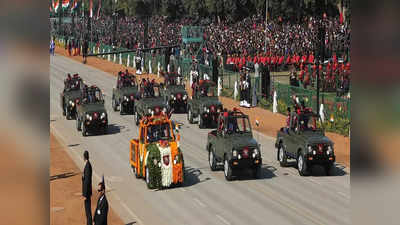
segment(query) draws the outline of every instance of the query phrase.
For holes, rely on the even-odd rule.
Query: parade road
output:
[[[316,224],[322,225],[339,224],[350,224],[350,177],[349,170],[341,165],[337,165],[337,174],[333,176],[325,176],[322,168],[315,168],[315,176],[300,177],[295,167],[281,168],[276,160],[276,151],[273,138],[254,133],[256,140],[261,144],[263,160],[261,179],[253,179],[244,173],[232,182],[226,182],[222,171],[211,172],[208,162],[208,154],[205,146],[209,129],[199,129],[197,125],[187,123],[186,114],[173,114],[172,119],[183,124],[181,131],[181,146],[185,161],[185,181],[183,187],[155,191],[147,189],[144,180],[135,178],[129,163],[129,140],[138,137],[138,129],[134,122],[133,115],[120,115],[111,108],[112,89],[116,84],[116,77],[68,58],[58,55],[50,58],[50,120],[51,132],[68,148],[68,153],[81,170],[83,163],[82,155],[84,150],[89,150],[94,173],[94,184],[104,174],[106,182],[108,199],[111,206],[126,224],[154,225],[183,224],[191,225],[200,224],[240,224],[303,225]],[[105,135],[83,137],[77,130],[75,120],[66,120],[60,107],[60,96],[67,73],[78,73],[88,85],[96,85],[102,89],[105,95],[105,102],[109,120],[109,132]]]

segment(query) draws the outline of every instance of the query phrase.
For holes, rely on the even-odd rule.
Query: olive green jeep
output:
[[[105,134],[107,133],[108,125],[108,116],[104,104],[104,100],[103,95],[100,89],[95,86],[91,86],[82,92],[82,99],[81,103],[77,107],[77,115],[76,126],[78,131],[82,131],[82,136],[87,136],[91,132],[95,133],[99,132]]]
[[[212,127],[216,127],[219,114],[222,111],[223,107],[222,103],[219,100],[217,96],[216,84],[214,82],[207,80],[200,80],[200,82],[194,86],[193,92],[192,99],[189,99],[187,107],[188,112],[187,117],[188,121],[192,124],[196,122],[199,124],[199,128]]]
[[[335,144],[330,139],[325,136],[324,130],[318,114],[313,113],[311,109],[306,108],[305,110],[290,113],[289,122],[289,127],[282,128],[277,132],[277,136],[275,146],[277,150],[277,159],[282,167],[288,166],[288,159],[295,159],[297,163],[297,168],[300,175],[303,176],[309,174],[313,165],[322,165],[325,169],[328,175],[334,173],[335,165],[334,167],[335,157],[333,145]]]
[[[208,158],[211,170],[214,171],[223,166],[224,173],[226,180],[230,181],[238,170],[251,169],[254,177],[259,178],[261,171],[262,160],[260,146],[253,137],[251,126],[249,121],[249,117],[237,109],[232,110],[234,111],[222,112],[218,114],[218,126],[216,130],[209,132],[208,136],[206,149],[207,149],[209,157]]]

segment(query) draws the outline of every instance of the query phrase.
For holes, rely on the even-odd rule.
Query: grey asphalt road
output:
[[[208,157],[205,148],[207,134],[209,129],[199,129],[196,125],[188,124],[186,120],[186,114],[173,115],[173,119],[184,124],[181,130],[181,145],[185,160],[185,187],[157,191],[148,190],[143,180],[135,178],[130,169],[129,160],[129,140],[139,135],[132,115],[121,115],[111,110],[111,100],[112,88],[116,83],[115,77],[92,67],[87,66],[62,56],[55,56],[50,58],[50,122],[51,130],[68,148],[68,153],[81,169],[83,164],[82,155],[84,150],[88,150],[94,170],[94,178],[96,183],[103,174],[106,180],[107,194],[112,207],[126,224],[156,225],[203,224],[241,224],[303,225],[314,224],[324,225],[333,224],[350,224],[350,178],[349,169],[337,164],[337,176],[325,177],[322,168],[315,168],[314,176],[300,177],[294,167],[281,168],[276,160],[276,151],[273,138],[256,133],[255,137],[261,143],[263,160],[261,179],[252,179],[245,173],[232,182],[225,181],[222,171],[211,172],[207,161]],[[105,95],[106,106],[109,116],[109,134],[105,135],[84,137],[76,129],[75,119],[67,121],[62,115],[59,95],[63,87],[63,81],[67,73],[79,73],[88,84],[94,84],[101,88]]]

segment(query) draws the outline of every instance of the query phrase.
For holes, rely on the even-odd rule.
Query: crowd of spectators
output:
[[[259,14],[231,24],[223,21],[211,22],[204,27],[203,37],[205,41],[202,50],[203,54],[201,62],[207,64],[214,56],[220,56],[225,65],[230,64],[232,69],[239,71],[250,62],[267,65],[271,71],[287,70],[293,65],[296,70],[301,72],[296,75],[297,80],[302,81],[306,86],[311,84],[313,77],[315,77],[317,53],[315,51],[322,41],[325,42],[324,77],[336,84],[331,88],[336,88],[337,83],[331,80],[339,81],[342,77],[349,80],[350,66],[349,60],[351,26],[347,23],[340,22],[339,17],[323,17],[319,19],[311,17],[306,17],[300,22],[283,21],[279,18],[269,21],[266,29],[265,24],[265,18]],[[147,39],[145,35],[146,21],[137,17],[129,17],[119,18],[114,28],[114,18],[110,16],[103,16],[100,18],[92,21],[92,42],[130,49],[143,48],[144,39],[147,43],[147,47],[151,47],[182,44],[181,27],[188,25],[193,25],[194,21],[190,19],[182,19],[178,21],[168,21],[166,17],[160,16],[154,16],[148,19]],[[82,38],[87,28],[87,22],[73,24],[63,24],[63,34],[67,36],[73,36],[77,39]],[[320,25],[324,27],[325,34],[321,40],[319,30]],[[193,48],[189,49],[189,53],[194,54],[199,46],[195,44]]]

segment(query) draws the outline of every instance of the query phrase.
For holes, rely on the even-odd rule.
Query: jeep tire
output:
[[[335,168],[334,163],[329,163],[325,165],[324,164],[324,168],[327,176],[331,176],[335,175],[336,166]]]
[[[193,124],[193,113],[191,108],[189,106],[188,111],[187,117],[190,124]]]
[[[137,110],[135,110],[135,114],[134,119],[135,117],[135,122],[136,126],[138,126],[140,122],[139,115]]]
[[[146,167],[145,170],[145,179],[148,189],[154,189],[154,188],[151,182],[149,169]]]
[[[300,176],[304,176],[308,175],[308,166],[306,161],[305,160],[304,153],[302,152],[301,151],[298,155],[297,160],[297,168]]]
[[[277,156],[277,158],[279,162],[281,167],[286,167],[287,165],[287,157],[284,146],[282,145],[284,144],[280,144],[278,147]]]
[[[252,173],[253,177],[253,178],[258,179],[261,177],[261,165],[256,165],[253,169]]]
[[[228,162],[228,160],[225,156],[224,163],[224,174],[225,178],[227,181],[231,181],[232,179],[232,169]]]
[[[216,171],[217,167],[216,169],[216,161],[214,153],[214,148],[211,146],[209,150],[209,154],[208,159],[211,171]]]
[[[87,135],[87,129],[85,124],[83,124],[82,129],[82,136],[86,137]]]
[[[76,125],[77,131],[81,131],[81,123],[79,117],[77,117],[76,120]]]

